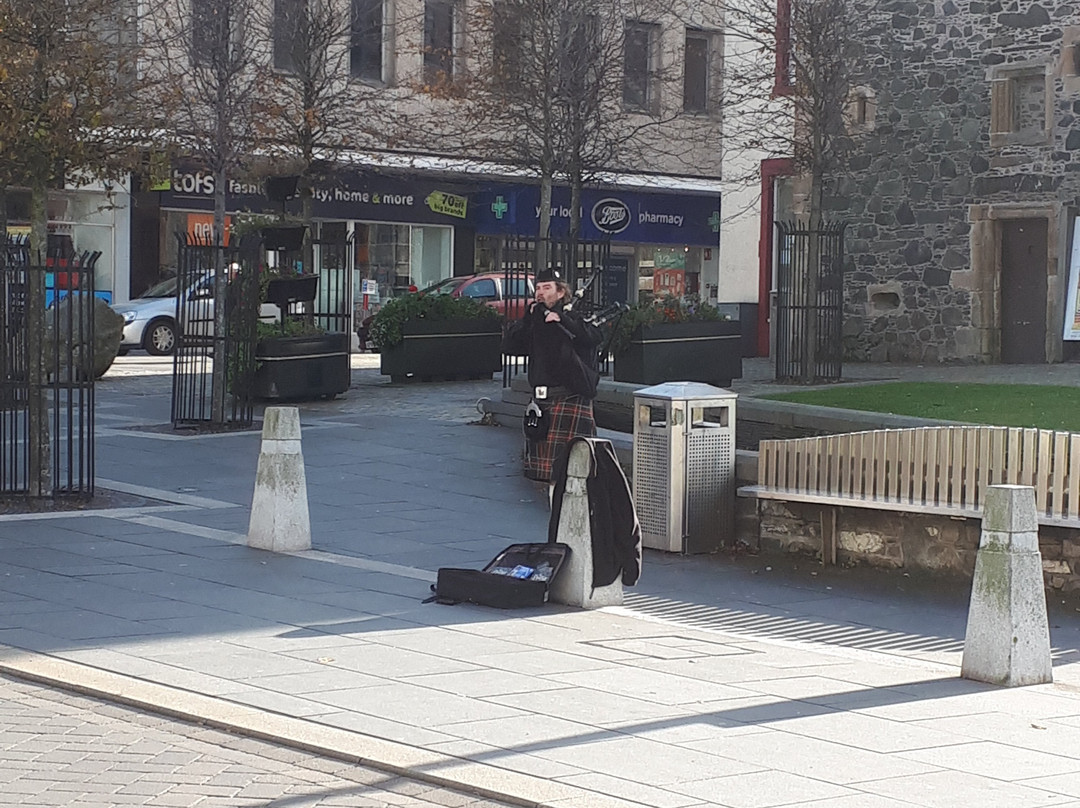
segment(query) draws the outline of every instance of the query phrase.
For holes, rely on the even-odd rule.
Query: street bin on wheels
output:
[[[706,384],[693,382],[670,382],[637,390],[634,400],[633,464],[633,496],[645,547],[679,553],[702,553],[715,551],[732,539],[734,530],[736,393]]]

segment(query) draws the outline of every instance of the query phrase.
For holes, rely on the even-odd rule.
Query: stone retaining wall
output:
[[[742,529],[756,530],[761,553],[788,553],[820,558],[822,517],[829,519],[835,510],[837,520],[837,562],[843,565],[864,565],[954,577],[958,580],[969,580],[973,574],[981,530],[981,521],[976,519],[772,500],[743,500],[755,504],[749,509],[754,515],[743,514]],[[1066,592],[1080,590],[1080,530],[1041,526],[1040,541],[1045,583],[1048,589]]]

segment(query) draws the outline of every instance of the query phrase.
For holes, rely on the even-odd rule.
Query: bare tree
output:
[[[138,106],[140,81],[135,66],[139,56],[133,35],[136,25],[134,4],[124,0],[0,0],[0,144],[0,186],[29,188],[31,200],[30,249],[33,261],[41,262],[48,250],[47,202],[50,189],[64,186],[65,181],[122,180],[133,163],[140,119]],[[29,272],[25,312],[30,363],[28,373],[31,395],[28,405],[30,496],[45,496],[52,493],[50,431],[45,392],[46,360],[42,349],[45,303],[45,273]]]
[[[226,330],[225,319],[226,275],[224,261],[227,182],[240,174],[263,139],[262,125],[268,111],[264,76],[258,68],[267,61],[265,23],[262,0],[164,0],[161,11],[148,20],[144,35],[153,48],[153,56],[144,67],[162,87],[161,102],[163,130],[174,147],[198,161],[213,176],[215,265],[214,304],[215,357],[221,357]],[[211,423],[219,424],[225,421],[226,362],[213,362],[211,409]]]
[[[463,99],[457,120],[463,126],[462,149],[476,156],[512,165],[533,173],[540,181],[540,214],[537,265],[547,263],[543,245],[550,233],[551,192],[555,182],[565,182],[572,188],[570,237],[580,236],[581,187],[612,171],[649,168],[663,156],[677,154],[688,142],[660,134],[682,115],[681,94],[675,91],[682,74],[676,55],[662,41],[660,19],[671,19],[670,4],[654,0],[496,0],[480,5],[471,24],[470,73],[454,78],[452,86]],[[642,73],[628,78],[627,54],[641,57]]]
[[[870,23],[876,0],[717,0],[723,3],[728,46],[725,63],[724,132],[725,166],[740,166],[738,171],[725,177],[729,182],[754,181],[761,158],[790,157],[803,188],[801,210],[809,232],[821,231],[829,182],[843,174],[844,161],[862,124],[858,117],[866,111],[853,94],[859,44]],[[809,305],[816,305],[819,289],[820,241],[811,236],[804,289]],[[803,380],[811,381],[816,369],[817,321],[811,316],[801,363]]]
[[[389,92],[377,82],[351,81],[354,75],[363,78],[375,61],[374,70],[381,75],[383,0],[274,0],[266,29],[272,32],[272,61],[264,66],[269,107],[264,133],[297,169],[302,218],[308,229],[303,259],[305,266],[312,266],[311,242],[312,206],[315,186],[327,176],[329,167],[339,149],[381,145],[391,139],[397,117]]]

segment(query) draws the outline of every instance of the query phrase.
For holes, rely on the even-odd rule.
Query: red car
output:
[[[456,297],[469,297],[483,302],[498,310],[508,319],[516,319],[522,316],[535,293],[532,275],[514,274],[507,284],[507,277],[502,273],[482,273],[466,276],[448,278],[421,291],[425,294],[446,294]]]

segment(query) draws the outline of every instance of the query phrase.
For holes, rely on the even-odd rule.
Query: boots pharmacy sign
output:
[[[611,239],[621,242],[715,247],[718,243],[718,234],[710,224],[711,218],[717,216],[720,200],[718,193],[698,192],[656,192],[604,189],[584,189],[580,213],[581,237],[592,240]],[[479,234],[536,235],[541,214],[538,186],[491,183],[471,198],[469,217]],[[571,213],[569,188],[553,188],[550,216],[552,237],[565,237],[569,232]]]
[[[630,224],[630,209],[625,203],[616,198],[604,198],[593,205],[591,217],[594,225],[600,232],[610,235],[618,234],[625,230]]]

